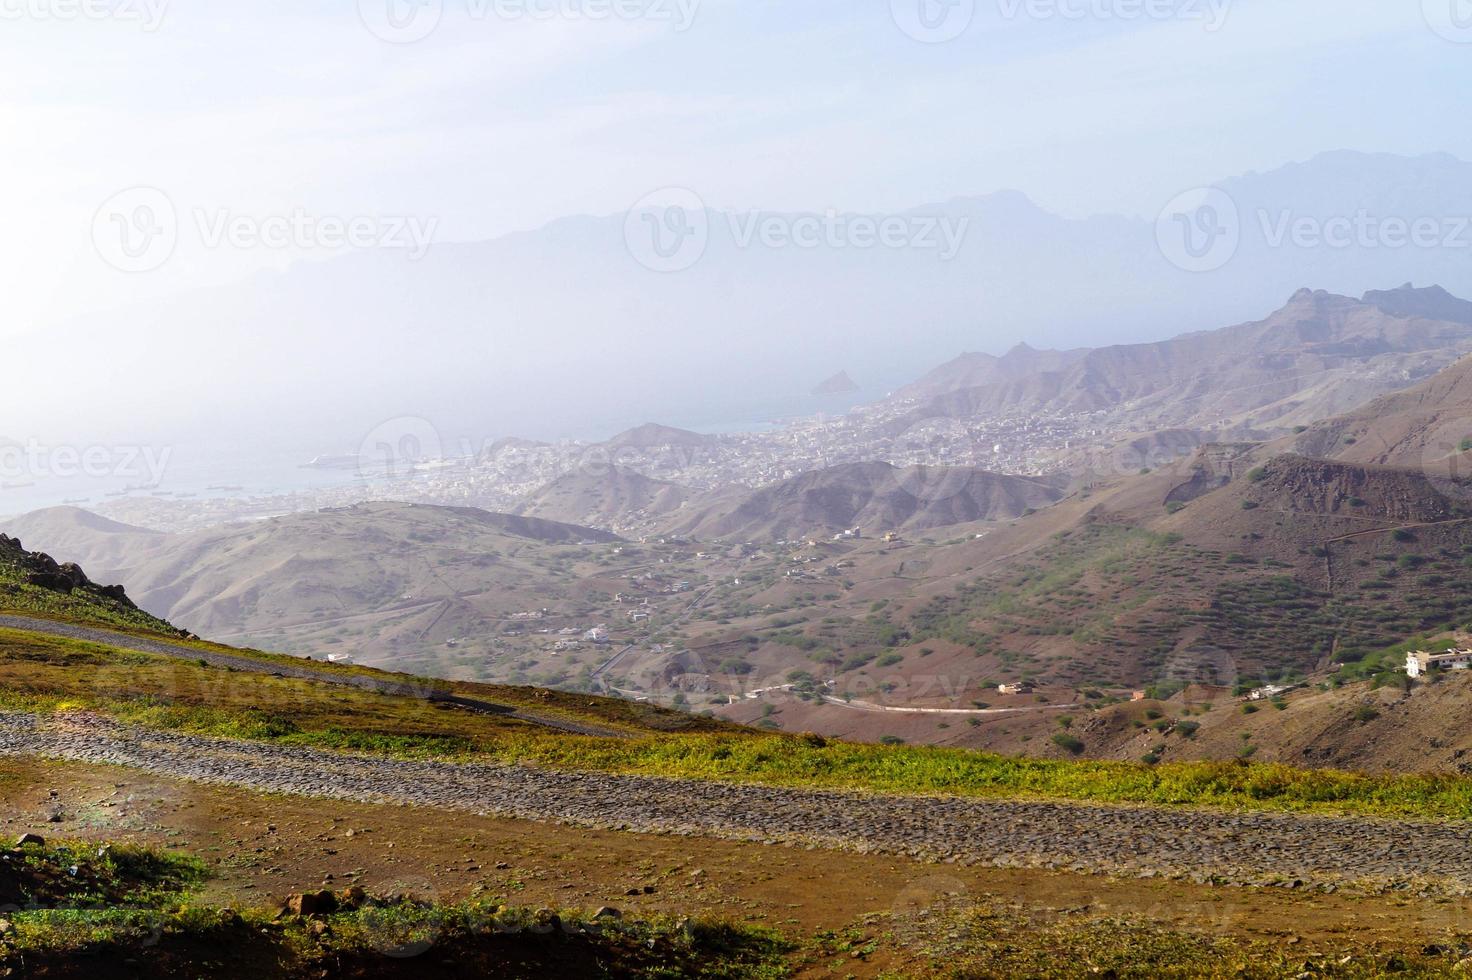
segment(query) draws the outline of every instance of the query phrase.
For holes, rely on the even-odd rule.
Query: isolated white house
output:
[[[1472,649],[1455,649],[1437,654],[1421,651],[1412,651],[1407,654],[1406,671],[1409,677],[1416,678],[1430,673],[1435,670],[1465,670],[1472,669]]]

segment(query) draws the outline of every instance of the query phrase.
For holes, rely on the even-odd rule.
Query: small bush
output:
[[[1058,733],[1052,739],[1053,743],[1071,754],[1077,755],[1082,753],[1085,747],[1084,743],[1076,737],[1062,733]]]

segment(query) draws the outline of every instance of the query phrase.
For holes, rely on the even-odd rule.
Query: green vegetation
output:
[[[1084,742],[1075,737],[1061,732],[1054,735],[1052,738],[1053,743],[1068,752],[1075,755],[1081,754],[1085,748]]]
[[[0,940],[0,973],[13,976],[9,964],[20,964],[26,977],[75,976],[78,962],[117,962],[146,953],[151,977],[429,975],[453,962],[456,975],[611,975],[635,977],[764,978],[787,976],[785,957],[795,946],[770,929],[660,916],[649,920],[509,907],[492,898],[442,905],[403,895],[380,899],[349,890],[329,897],[333,909],[309,916],[281,916],[276,909],[237,911],[179,902],[202,875],[193,859],[130,848],[75,845],[21,850],[21,874],[58,883],[57,891],[26,896],[24,911],[9,913]],[[6,885],[9,868],[0,871],[0,889]],[[385,972],[391,964],[405,965],[406,970]]]
[[[1153,768],[1124,763],[1005,758],[966,750],[896,745],[863,745],[737,729],[691,718],[693,728],[667,733],[629,727],[629,738],[568,737],[506,718],[440,708],[426,702],[264,675],[202,667],[195,662],[119,652],[99,646],[20,634],[0,634],[0,707],[38,712],[86,709],[149,727],[274,743],[403,755],[529,764],[552,768],[908,794],[950,794],[981,797],[1027,797],[1099,802],[1360,813],[1472,820],[1472,780],[1453,776],[1369,776],[1275,765],[1245,766],[1228,763],[1166,764]],[[621,703],[618,709],[647,710],[656,725],[667,713]],[[1191,722],[1178,722],[1175,730],[1187,738],[1196,732]],[[593,712],[604,703],[577,696]]]
[[[158,908],[190,892],[207,878],[205,867],[199,860],[179,854],[162,853],[128,845],[99,846],[87,843],[50,841],[44,844],[28,844],[11,850],[0,864],[0,907],[37,908],[72,910],[95,908]]]
[[[21,553],[12,548],[0,544],[0,612],[99,626],[120,630],[178,637],[182,633],[166,623],[123,602],[98,592],[81,589],[65,592],[29,583],[32,569],[28,568]]]

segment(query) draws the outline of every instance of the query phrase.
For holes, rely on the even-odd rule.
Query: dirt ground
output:
[[[0,834],[9,839],[28,831],[56,838],[137,842],[184,851],[208,860],[217,872],[202,900],[240,907],[270,907],[303,890],[359,884],[375,893],[409,893],[443,900],[486,894],[516,905],[592,909],[609,904],[629,914],[696,915],[764,924],[801,940],[822,932],[878,929],[875,913],[905,912],[942,895],[1021,906],[1040,919],[1134,916],[1186,931],[1334,947],[1340,944],[1432,942],[1453,932],[1472,932],[1472,904],[1397,896],[1364,898],[1273,889],[1246,889],[1056,873],[931,865],[897,858],[675,837],[588,830],[395,806],[356,805],[193,785],[130,769],[0,758]],[[865,960],[845,963],[841,972],[866,977],[894,964],[895,951],[880,950]],[[831,960],[809,962],[809,975],[826,975],[835,968]]]

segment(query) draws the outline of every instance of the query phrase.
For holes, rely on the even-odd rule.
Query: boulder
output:
[[[299,917],[330,914],[338,908],[338,897],[329,890],[324,889],[316,892],[311,892],[289,896],[285,907],[289,914]]]

